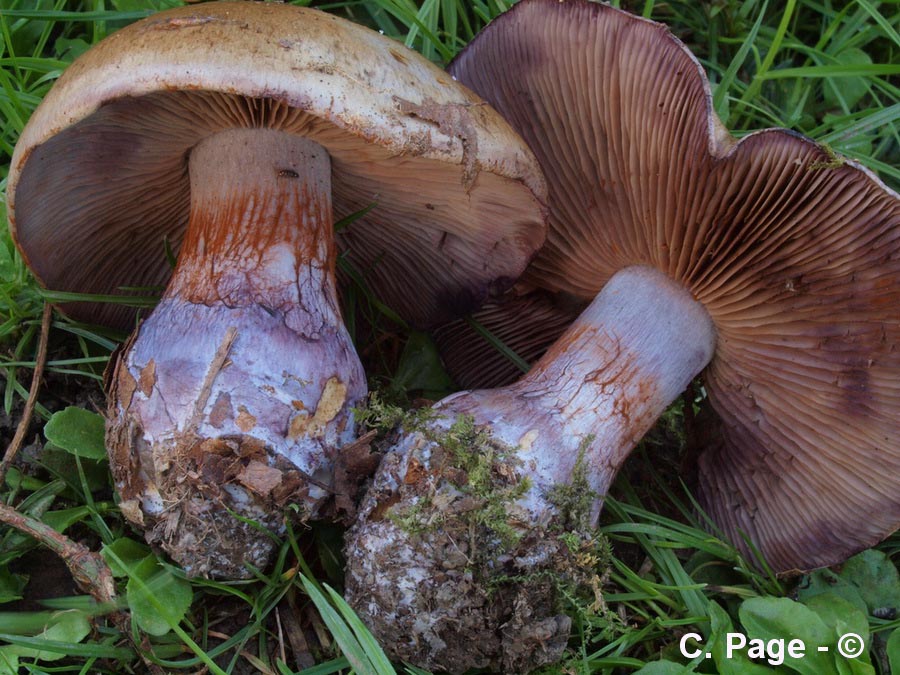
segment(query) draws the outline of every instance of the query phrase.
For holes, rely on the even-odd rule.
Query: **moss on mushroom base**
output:
[[[583,472],[577,472],[572,486],[584,493],[588,509],[571,508],[575,502],[562,498],[568,487],[530,496],[528,510],[519,501],[534,488],[517,449],[497,441],[486,427],[477,425],[469,415],[450,420],[429,409],[403,417],[403,441],[385,459],[361,508],[359,524],[348,535],[348,597],[394,656],[428,668],[463,672],[473,667],[519,673],[559,659],[569,639],[572,601],[595,612],[604,611],[597,572],[604,564],[606,547],[589,526],[593,500]],[[541,513],[535,525],[533,509],[539,501]]]
[[[460,392],[436,403],[435,412],[452,420],[462,415],[471,427],[488,426],[474,452],[496,457],[491,466],[492,486],[519,486],[508,491],[503,513],[515,540],[503,547],[503,527],[481,535],[478,510],[490,501],[479,502],[459,489],[468,482],[456,480],[444,457],[454,428],[436,419],[428,431],[406,429],[379,471],[347,545],[349,599],[383,643],[418,666],[453,670],[484,666],[501,667],[506,672],[523,672],[558,658],[568,635],[566,620],[558,614],[559,591],[548,580],[556,576],[578,579],[577,554],[572,564],[572,537],[553,537],[574,515],[585,527],[596,523],[602,501],[589,495],[605,495],[614,476],[637,441],[712,357],[716,337],[708,313],[684,288],[652,268],[634,266],[617,273],[554,346],[522,380],[506,388]],[[410,520],[438,526],[420,533],[398,526]],[[575,499],[577,489],[587,498]],[[491,554],[478,559],[481,549]]]
[[[298,504],[306,517],[315,517],[329,498],[336,450],[356,437],[351,409],[365,397],[365,376],[341,319],[336,297],[330,192],[330,163],[324,150],[313,142],[284,133],[260,130],[233,130],[208,138],[191,154],[191,220],[174,275],[159,306],[140,327],[120,357],[113,376],[107,431],[111,462],[125,515],[144,530],[149,543],[160,545],[192,575],[235,578],[248,575],[245,565],[264,566],[274,545],[270,537],[242,519],[249,519],[277,533],[284,532],[283,509],[289,503]]]

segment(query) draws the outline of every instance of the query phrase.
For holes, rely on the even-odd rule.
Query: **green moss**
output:
[[[414,535],[429,531],[438,524],[429,515],[434,513],[431,500],[427,495],[409,504],[392,508],[385,516],[399,528],[405,532]]]
[[[427,423],[436,418],[437,414],[430,406],[407,410],[397,405],[386,402],[376,393],[371,393],[366,408],[353,408],[353,414],[358,423],[370,430],[374,430],[382,437],[399,427],[411,431],[415,431],[426,427]]]
[[[591,488],[587,476],[588,468],[585,460],[587,450],[594,439],[594,435],[588,435],[579,446],[578,455],[570,482],[566,484],[557,484],[548,491],[547,498],[559,511],[559,518],[556,523],[556,528],[565,531],[584,531],[589,528],[591,516],[594,506],[600,495]]]
[[[482,506],[466,515],[470,523],[486,528],[489,533],[499,538],[504,547],[515,546],[521,535],[509,525],[508,506],[524,495],[530,487],[530,480],[519,477],[515,450],[497,442],[488,428],[476,425],[472,417],[460,415],[444,433],[430,426],[423,434],[428,440],[434,442],[451,455],[452,465],[459,470],[450,474],[449,479],[458,489],[476,498]]]
[[[828,156],[827,160],[812,162],[807,168],[808,171],[815,171],[829,169],[835,169],[842,166],[846,163],[846,159],[838,155],[829,145],[821,145],[822,148]]]
[[[476,502],[476,507],[451,515],[457,522],[451,528],[468,531],[473,550],[480,555],[496,545],[498,549],[488,555],[495,555],[516,545],[522,535],[509,522],[509,507],[527,492],[531,485],[530,479],[521,476],[515,450],[496,440],[488,427],[476,424],[471,416],[460,415],[448,427],[438,423],[443,418],[431,407],[406,411],[373,395],[366,410],[355,412],[361,423],[384,434],[399,427],[406,434],[419,434],[427,441],[436,445],[431,457],[440,457],[436,463],[442,479]],[[447,524],[448,519],[433,503],[433,495],[423,494],[406,504],[394,506],[387,516],[402,530],[416,534]]]

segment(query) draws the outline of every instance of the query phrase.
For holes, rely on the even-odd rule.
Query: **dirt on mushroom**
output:
[[[488,430],[463,415],[450,422],[427,408],[404,414],[375,400],[364,418],[376,427],[397,422],[414,449],[407,457],[397,451],[386,454],[374,483],[360,507],[360,523],[365,522],[363,537],[350,536],[345,553],[356,574],[348,581],[347,600],[361,607],[391,607],[389,611],[368,613],[368,622],[396,657],[458,674],[475,667],[508,672],[522,672],[557,659],[567,643],[573,614],[589,612],[597,625],[605,621],[612,636],[618,619],[604,605],[597,570],[608,564],[607,542],[589,526],[594,501],[582,467],[571,485],[559,486],[549,498],[557,505],[556,514],[537,528],[531,527],[515,503],[531,485],[516,449],[495,441]],[[411,635],[408,620],[414,617],[421,630]],[[390,443],[397,433],[394,429],[381,443]],[[399,594],[405,602],[385,602]]]

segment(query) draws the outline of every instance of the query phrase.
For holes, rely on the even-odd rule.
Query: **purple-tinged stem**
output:
[[[650,267],[629,267],[617,273],[571,327],[524,378],[507,388],[461,392],[433,406],[439,418],[427,429],[404,434],[385,459],[348,540],[348,597],[384,645],[393,645],[394,655],[421,666],[459,672],[477,666],[520,672],[557,659],[568,637],[569,619],[560,613],[555,589],[536,581],[544,573],[560,578],[579,575],[558,537],[566,528],[595,525],[606,490],[629,452],[667,407],[712,358],[716,336],[710,316],[686,289]],[[513,545],[502,544],[497,529],[486,528],[478,510],[491,500],[470,492],[466,478],[440,441],[462,415],[491,431],[492,442],[508,450],[490,469],[497,482],[509,486],[511,472],[524,488],[505,508],[506,523],[520,535]],[[572,484],[578,471],[589,506],[582,523],[563,523],[557,487]]]
[[[248,576],[245,563],[263,567],[274,545],[271,538],[229,513],[228,509],[278,533],[284,531],[283,508],[289,503],[299,505],[305,516],[315,516],[330,494],[336,450],[356,437],[351,408],[364,399],[367,390],[363,371],[340,316],[335,285],[335,253],[330,192],[330,159],[324,149],[312,141],[277,131],[238,128],[212,136],[194,148],[190,157],[191,215],[177,266],[160,304],[137,331],[118,362],[110,395],[107,441],[123,512],[192,574],[226,577]]]
[[[528,465],[534,493],[542,493],[553,486],[569,482],[580,451],[584,456],[591,490],[604,496],[617,472],[632,449],[665,410],[711,360],[715,345],[715,329],[706,311],[684,288],[650,267],[630,267],[616,274],[588,307],[526,376],[510,387],[458,393],[441,401],[434,407],[451,420],[460,414],[472,416],[477,424],[490,425],[496,439],[516,449],[519,459]],[[598,500],[594,520],[601,509]]]

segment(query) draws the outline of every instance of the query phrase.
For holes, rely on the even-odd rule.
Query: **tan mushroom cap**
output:
[[[725,131],[713,112],[708,82],[699,63],[665,27],[603,5],[579,1],[525,0],[492,23],[451,65],[450,72],[496,107],[532,147],[548,179],[550,212],[548,242],[524,276],[530,286],[591,299],[613,273],[629,265],[651,265],[684,284],[707,309],[717,328],[717,351],[702,377],[721,424],[720,440],[699,457],[700,501],[735,544],[746,534],[778,571],[833,564],[885,537],[900,523],[900,198],[867,171],[796,134],[781,130],[760,131],[736,142]]]
[[[49,289],[108,294],[124,287],[162,287],[171,273],[164,254],[164,239],[178,249],[188,219],[189,191],[186,161],[192,147],[209,135],[228,128],[268,126],[309,136],[331,153],[336,220],[376,205],[339,235],[339,242],[375,293],[414,324],[427,325],[471,309],[492,293],[504,289],[519,275],[544,237],[542,209],[545,187],[533,156],[504,120],[444,72],[395,41],[344,20],[313,10],[271,3],[202,3],[162,12],[118,31],[74,62],[36,110],[15,148],[8,189],[12,235],[38,278]],[[77,303],[66,308],[76,318],[126,327],[133,322],[134,310],[120,306]]]

